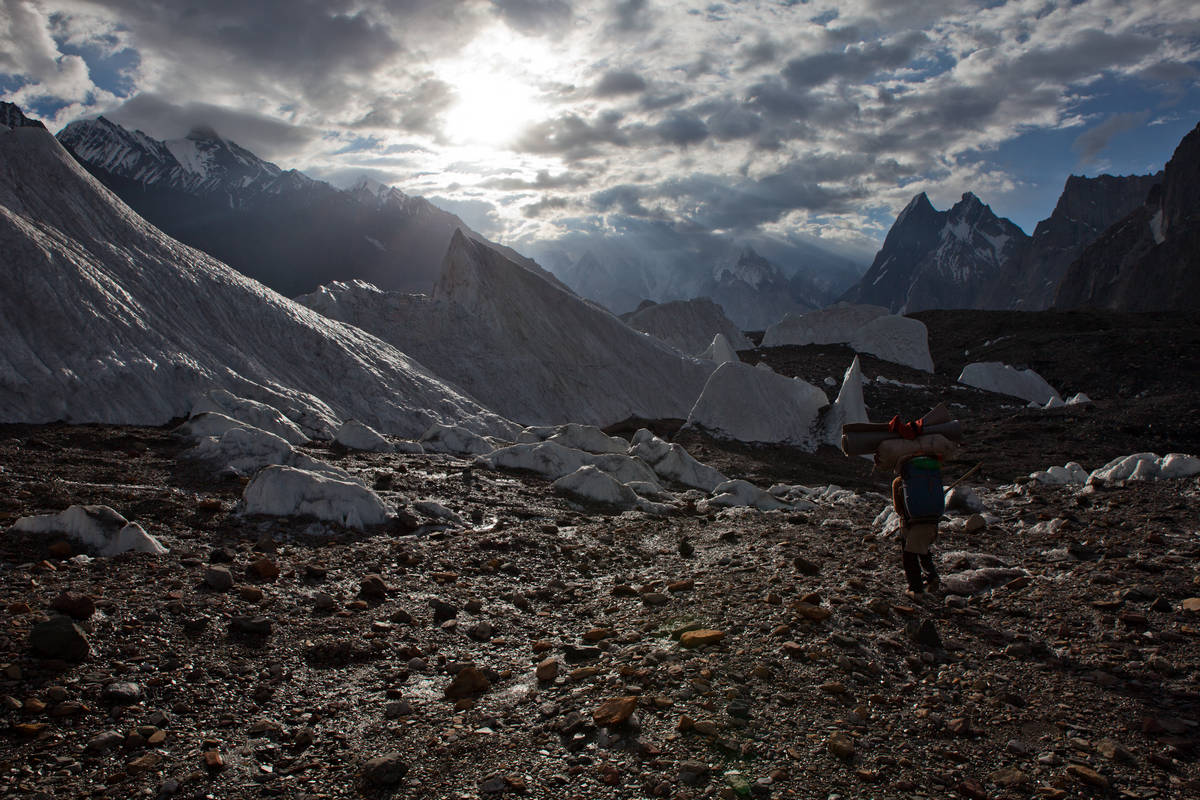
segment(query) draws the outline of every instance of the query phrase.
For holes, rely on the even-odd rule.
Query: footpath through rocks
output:
[[[887,500],[876,491],[816,487],[800,510],[614,514],[570,503],[540,478],[487,469],[453,456],[352,453],[324,446],[304,450],[370,482],[385,500],[411,510],[389,525],[360,532],[317,521],[242,516],[242,479],[218,479],[177,459],[187,444],[163,429],[8,425],[0,430],[0,529],[24,515],[59,512],[71,504],[108,504],[170,549],[92,559],[76,542],[53,535],[0,535],[0,794],[16,797],[563,797],[1184,798],[1200,794],[1196,749],[1200,732],[1200,587],[1197,582],[1196,478],[1088,487],[976,482],[937,545],[945,591],[913,602],[904,596],[897,544],[882,530]]]

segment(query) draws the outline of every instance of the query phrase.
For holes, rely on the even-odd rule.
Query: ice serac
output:
[[[859,360],[856,355],[851,364],[846,371],[836,399],[825,417],[825,432],[824,443],[837,447],[841,445],[842,425],[869,421],[863,393],[863,377]]]
[[[745,442],[788,444],[814,451],[821,437],[815,428],[820,412],[830,403],[824,392],[808,383],[759,369],[740,362],[721,364],[710,378],[687,418],[687,425],[715,436]]]
[[[384,292],[346,284],[332,285],[299,300],[322,312],[346,320],[390,342],[489,407],[525,425],[556,425],[570,422],[603,426],[635,416],[644,418],[685,417],[712,368],[711,363],[685,357],[666,344],[632,330],[620,320],[489,247],[460,233],[454,237],[444,260],[443,272],[430,297]]]
[[[54,421],[159,424],[187,415],[203,394],[217,388],[277,408],[310,435],[330,435],[319,428],[334,419],[356,418],[387,433],[412,437],[438,422],[469,426],[481,432],[513,432],[511,424],[454,390],[393,347],[353,327],[337,323],[283,297],[154,228],[92,178],[47,132],[34,128],[0,129],[0,282],[0,420],[8,422]]]
[[[1199,123],[1179,144],[1163,172],[1161,185],[1153,187],[1142,204],[1110,227],[1069,266],[1054,299],[1054,308],[1067,309],[1087,306],[1126,311],[1195,311],[1200,293],[1200,127]]]
[[[27,533],[56,533],[65,535],[96,551],[103,558],[131,551],[159,555],[169,552],[157,539],[149,534],[138,524],[130,521],[110,507],[102,505],[72,505],[61,513],[20,517],[11,530]]]
[[[1018,397],[1032,403],[1043,405],[1056,400],[1061,404],[1061,396],[1041,376],[1031,369],[1021,370],[1000,362],[975,362],[965,366],[958,379],[960,383],[993,392]]]
[[[636,311],[622,317],[632,327],[656,337],[688,355],[698,356],[705,352],[716,335],[722,335],[735,350],[751,349],[752,345],[739,329],[724,313],[721,307],[708,298],[697,298],[686,301],[675,301],[658,304],[648,304]]]
[[[973,308],[992,307],[989,294],[1003,277],[1015,271],[1028,246],[1029,237],[1010,220],[998,217],[972,193],[968,192],[949,211],[941,212],[935,210],[924,193],[917,195],[899,215],[867,273],[841,299],[854,303],[869,303],[887,307],[890,311],[905,313],[934,308]]]
[[[933,364],[928,345],[928,331],[923,322],[907,317],[890,314],[881,306],[840,304],[799,316],[790,315],[779,323],[768,328],[763,337],[762,347],[790,345],[825,344],[844,343],[857,351],[928,372],[933,372]]]

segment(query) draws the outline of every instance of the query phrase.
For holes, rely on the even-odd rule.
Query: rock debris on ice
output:
[[[61,513],[20,517],[12,527],[13,531],[28,533],[55,533],[65,535],[94,550],[102,557],[109,557],[131,551],[160,555],[169,551],[157,539],[149,534],[138,524],[130,521],[110,507],[103,505],[71,505]]]

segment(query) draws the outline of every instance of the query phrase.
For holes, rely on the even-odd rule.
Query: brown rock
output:
[[[1104,790],[1108,789],[1110,785],[1108,778],[1089,767],[1079,764],[1069,764],[1067,767],[1067,773],[1080,782],[1090,786]]]
[[[491,684],[482,671],[475,667],[469,666],[461,669],[444,691],[446,697],[452,699],[464,698],[470,695],[484,692],[490,689]]]
[[[724,637],[724,632],[719,630],[705,629],[688,631],[681,634],[680,641],[681,646],[685,648],[693,648],[705,646],[721,641]]]
[[[597,642],[612,637],[616,634],[612,629],[604,628],[593,628],[584,633],[582,637],[584,641],[591,642]]]
[[[538,664],[535,671],[535,675],[539,681],[549,681],[553,680],[559,675],[560,665],[556,658],[547,658]]]
[[[251,603],[260,603],[264,598],[264,592],[256,586],[244,585],[239,588],[239,595],[243,601]]]
[[[86,620],[94,614],[96,607],[92,598],[86,595],[70,592],[64,592],[54,599],[52,606],[54,610],[78,620]]]
[[[853,742],[846,734],[836,732],[831,734],[827,742],[827,749],[831,754],[840,759],[848,761],[854,757],[855,753],[855,747]]]
[[[636,709],[638,702],[638,696],[626,696],[606,700],[598,708],[593,711],[593,721],[598,726],[611,728],[624,723],[628,720]]]
[[[1007,767],[994,771],[989,777],[990,781],[1004,788],[1013,788],[1023,786],[1028,783],[1028,777],[1020,769],[1013,767]]]
[[[52,557],[63,559],[70,557],[74,551],[71,544],[64,540],[57,540],[49,545],[48,552]]]
[[[658,592],[651,591],[642,595],[642,602],[648,606],[661,606],[670,601],[668,595]]]
[[[1096,745],[1096,750],[1102,755],[1110,760],[1128,763],[1134,763],[1136,759],[1132,752],[1123,745],[1112,740],[1103,740]]]
[[[388,589],[381,576],[377,574],[369,574],[364,577],[360,583],[360,592],[362,596],[375,599],[381,599],[386,596]]]
[[[269,558],[263,557],[252,562],[247,568],[247,573],[253,577],[266,582],[273,582],[280,576],[280,569],[276,563]]]
[[[804,650],[803,646],[796,642],[792,641],[783,642],[782,648],[785,654],[793,658],[800,658],[804,657]]]
[[[533,642],[532,647],[533,652],[538,653],[545,652],[552,649],[554,645],[550,640],[540,640]]]
[[[987,800],[988,796],[986,791],[982,785],[976,780],[971,778],[966,778],[957,784],[956,791],[961,795],[972,800]]]
[[[674,593],[684,592],[693,590],[695,586],[695,581],[692,579],[685,579],[668,584],[667,588],[669,592]]]
[[[149,752],[133,759],[126,764],[126,770],[129,774],[134,775],[150,771],[161,762],[162,756],[155,752]]]
[[[1191,597],[1182,601],[1182,608],[1184,612],[1195,614],[1200,614],[1200,597]]]
[[[819,622],[829,618],[832,614],[832,610],[803,601],[798,601],[790,607],[801,616],[812,621]]]

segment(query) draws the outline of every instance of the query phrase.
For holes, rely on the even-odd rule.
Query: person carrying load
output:
[[[942,461],[953,454],[961,437],[961,424],[952,419],[944,406],[940,405],[920,419],[905,423],[897,416],[887,423],[854,423],[843,426],[842,446],[847,455],[865,455],[873,452],[876,469],[895,469],[896,475],[892,482],[893,507],[900,518],[902,563],[909,595],[915,599],[926,591],[936,590],[941,585],[930,550],[938,535],[938,525],[945,509],[942,476]]]

